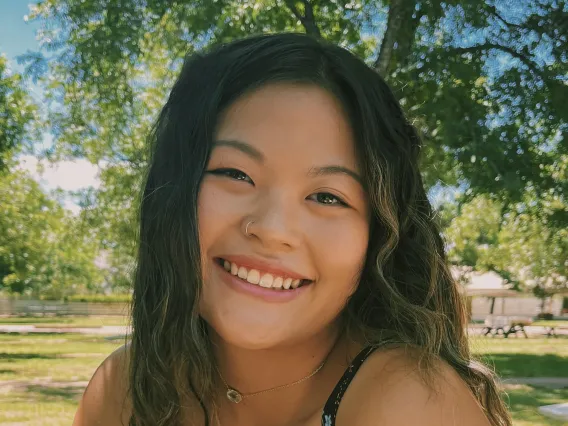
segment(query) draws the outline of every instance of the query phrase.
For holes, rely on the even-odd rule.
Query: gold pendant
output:
[[[243,398],[241,394],[236,390],[231,388],[228,388],[226,395],[229,400],[230,401],[236,404],[240,403],[241,402]]]

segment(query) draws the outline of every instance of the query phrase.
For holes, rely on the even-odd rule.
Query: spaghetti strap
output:
[[[361,351],[354,359],[353,361],[344,373],[342,377],[333,390],[328,399],[324,407],[322,417],[321,426],[335,426],[335,421],[340,402],[344,395],[353,378],[361,366],[368,357],[377,347],[375,346],[368,346]]]

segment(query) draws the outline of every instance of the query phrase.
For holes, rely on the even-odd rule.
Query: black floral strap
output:
[[[344,373],[342,377],[335,387],[327,401],[324,407],[322,417],[322,426],[335,426],[335,421],[340,402],[353,378],[361,366],[368,357],[377,347],[375,346],[370,346],[365,348],[355,357],[353,361]]]

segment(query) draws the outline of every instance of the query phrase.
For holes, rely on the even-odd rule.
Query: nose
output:
[[[249,227],[249,237],[258,241],[264,248],[272,250],[288,250],[296,248],[300,245],[301,235],[299,223],[299,210],[300,206],[291,201],[291,197],[283,193],[273,193],[269,195],[265,195],[255,203],[256,207],[253,212],[251,219],[253,222]]]

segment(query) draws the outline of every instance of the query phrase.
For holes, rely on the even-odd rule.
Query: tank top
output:
[[[322,415],[321,424],[323,426],[335,426],[335,421],[340,402],[353,378],[363,363],[368,357],[377,347],[375,346],[370,346],[363,349],[353,360],[349,367],[348,367],[330,395],[324,407]]]

